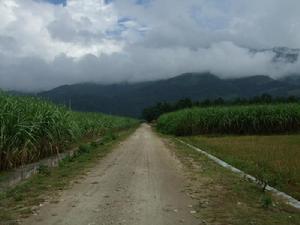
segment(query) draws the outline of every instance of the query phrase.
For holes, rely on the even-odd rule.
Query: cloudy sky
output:
[[[300,71],[300,60],[293,63],[273,62],[274,53],[265,51],[254,53],[248,49],[265,49],[281,46],[292,48],[300,48],[300,0],[294,0],[108,0],[0,0],[0,88],[20,90],[45,90],[64,84],[69,84],[81,82],[90,82],[111,83],[128,81],[133,82],[168,78],[184,72],[198,72],[209,71],[223,77],[238,77],[259,74],[266,74],[276,78],[283,75]]]

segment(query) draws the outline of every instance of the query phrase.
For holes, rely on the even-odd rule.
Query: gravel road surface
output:
[[[166,146],[162,140],[152,131],[150,126],[143,124],[136,132],[123,142],[118,145],[107,157],[99,161],[99,164],[92,169],[80,182],[74,184],[71,189],[63,191],[57,202],[45,204],[41,207],[37,214],[30,217],[22,221],[22,224],[29,225],[41,224],[46,225],[116,225],[120,224],[129,225],[174,225],[178,224],[193,225],[197,225],[201,223],[193,216],[195,212],[192,207],[196,203],[184,193],[186,180],[180,163]]]

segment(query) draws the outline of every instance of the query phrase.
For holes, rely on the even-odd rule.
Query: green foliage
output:
[[[201,101],[193,101],[188,98],[182,99],[173,103],[160,102],[153,106],[144,109],[142,114],[143,118],[149,122],[156,120],[162,115],[166,113],[177,111],[181,109],[185,109],[195,107],[223,106],[248,105],[264,104],[293,103],[299,103],[300,101],[298,98],[291,96],[286,98],[280,97],[275,98],[270,95],[266,94],[262,94],[261,96],[257,96],[252,98],[238,98],[231,100],[226,101],[222,98],[217,98],[212,100],[208,99]]]
[[[270,208],[271,205],[272,207],[272,199],[270,195],[266,194],[264,194],[261,198],[261,204],[263,208],[266,208],[264,209]]]
[[[78,149],[79,154],[85,153],[89,153],[91,151],[92,147],[91,145],[87,144],[81,144],[79,147],[79,151]]]
[[[38,169],[39,174],[46,175],[44,176],[49,176],[51,172],[50,173],[50,168],[48,166],[44,165],[40,165]]]
[[[0,92],[0,170],[12,168],[26,163],[33,162],[45,157],[62,151],[71,143],[85,137],[92,137],[101,135],[111,130],[115,130],[129,128],[138,122],[134,119],[111,116],[98,113],[90,113],[72,112],[65,107],[59,106],[49,102],[40,100],[32,97],[24,97],[10,96]]]
[[[170,104],[166,102],[160,102],[158,103],[154,106],[147,108],[144,109],[142,113],[142,116],[146,121],[151,122],[159,118],[159,116],[165,113],[166,113],[182,109],[186,108],[190,108],[195,105],[197,105],[197,102],[192,102],[189,98],[185,98],[178,101],[173,104]]]
[[[187,109],[163,115],[159,118],[157,126],[161,132],[180,136],[203,134],[268,134],[281,133],[296,132],[300,131],[300,104],[282,104],[260,105],[238,106],[230,106],[226,107],[220,106],[216,107],[198,108]]]
[[[94,141],[92,143],[91,141],[91,145],[94,149],[95,148],[99,146],[98,142]]]
[[[115,134],[113,132],[109,132],[105,135],[104,139],[108,140],[109,141],[115,140],[117,138]]]
[[[251,170],[252,174],[255,174],[255,176],[259,184],[261,185],[263,193],[265,191],[267,186],[272,184],[273,185],[277,185],[279,181],[278,180],[277,181],[279,173],[276,177],[273,173],[270,173],[271,168],[268,168],[268,163],[266,160],[265,163],[262,159],[258,159],[256,163]]]

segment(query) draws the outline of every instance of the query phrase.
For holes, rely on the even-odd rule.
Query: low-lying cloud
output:
[[[0,5],[0,87],[6,89],[33,91],[49,89],[61,85],[82,82],[97,82],[101,83],[134,82],[168,78],[186,72],[211,72],[223,78],[238,77],[261,74],[268,75],[275,78],[300,71],[300,63],[299,59],[292,63],[278,60],[274,61],[275,53],[271,51],[251,51],[255,49],[266,49],[278,46],[286,46],[292,48],[300,48],[300,16],[298,12],[300,1],[262,0],[245,1],[229,0],[220,1],[214,0],[190,0],[178,1],[168,0],[128,1],[116,0],[112,1],[96,0],[68,0],[66,5],[61,4],[55,5],[45,1],[29,0],[1,0]]]

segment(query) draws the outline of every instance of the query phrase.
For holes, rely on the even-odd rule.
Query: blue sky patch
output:
[[[153,0],[133,0],[134,3],[138,5],[147,5]],[[115,0],[104,0],[105,4],[109,4],[113,2]]]
[[[67,4],[67,0],[44,0],[44,1],[54,4],[58,5],[59,4],[63,4],[65,6]]]
[[[113,0],[104,0],[105,5],[106,4],[109,4],[113,2]]]
[[[135,3],[140,5],[144,5],[148,4],[153,0],[136,0]]]

